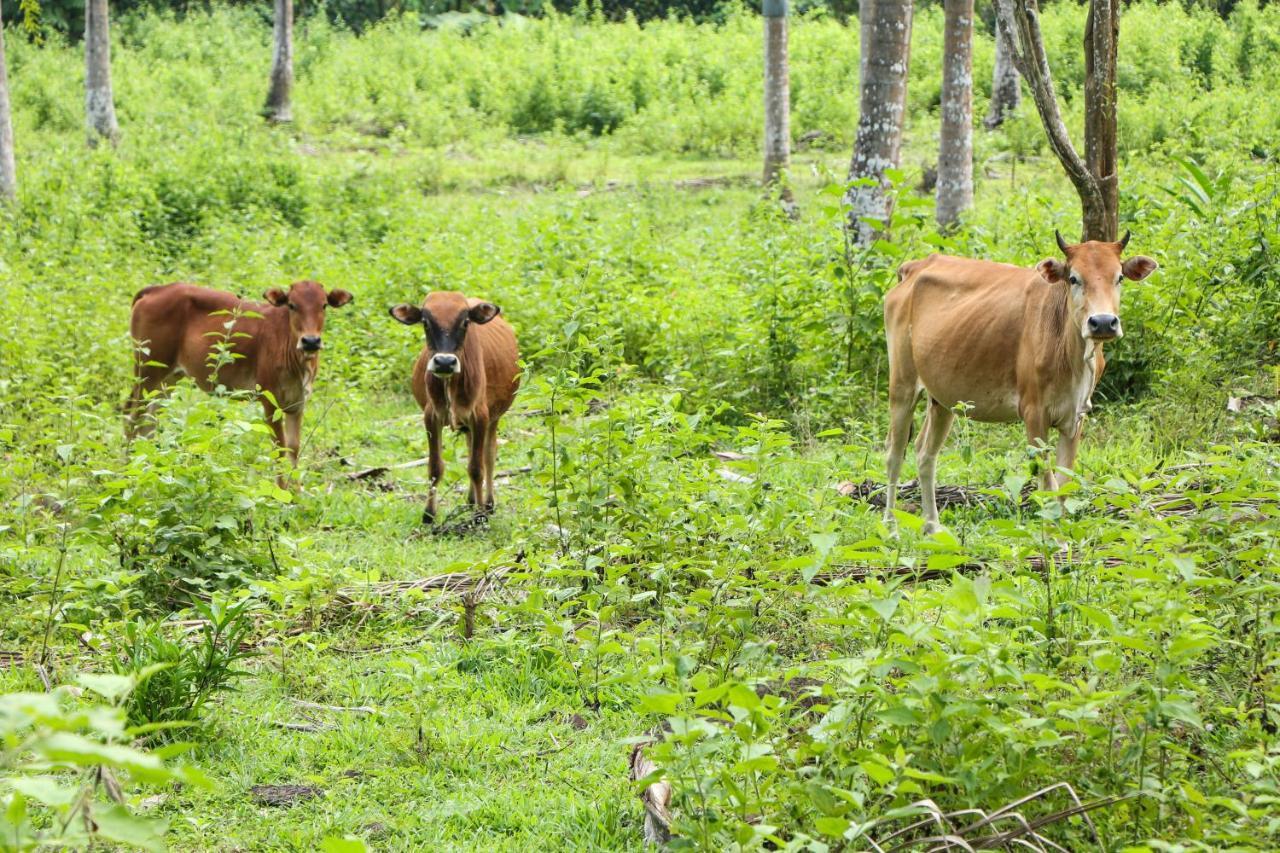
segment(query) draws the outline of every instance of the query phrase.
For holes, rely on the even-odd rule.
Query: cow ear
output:
[[[1122,274],[1127,278],[1134,281],[1142,281],[1158,268],[1157,262],[1152,258],[1142,255],[1131,257],[1122,264]]]
[[[1066,273],[1066,268],[1064,262],[1054,259],[1044,259],[1036,265],[1036,269],[1045,281],[1051,283],[1056,283],[1065,279]]]
[[[327,296],[327,302],[329,306],[337,308],[344,306],[352,302],[354,298],[350,292],[342,289],[336,289],[329,292]]]
[[[479,324],[484,324],[489,322],[500,314],[501,310],[497,305],[487,302],[479,302],[470,308],[469,313],[469,317],[472,322]]]
[[[416,325],[422,322],[422,313],[421,308],[407,304],[399,304],[389,309],[390,315],[398,321],[406,325]]]
[[[288,294],[283,290],[279,288],[271,288],[264,292],[264,299],[270,304],[277,307],[285,306],[288,302]]]

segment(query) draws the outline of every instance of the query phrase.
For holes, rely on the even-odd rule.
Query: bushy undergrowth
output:
[[[84,150],[76,49],[9,40],[22,179],[20,200],[0,220],[0,651],[18,647],[45,671],[121,670],[111,727],[203,722],[204,758],[235,778],[321,773],[314,755],[281,737],[321,738],[341,761],[382,762],[399,789],[377,789],[380,802],[436,801],[440,787],[491,774],[577,773],[561,822],[521,837],[508,801],[441,812],[456,845],[627,846],[640,838],[617,741],[659,727],[652,755],[675,785],[679,843],[810,848],[881,838],[894,811],[927,796],[944,808],[992,808],[1067,778],[1087,797],[1131,796],[1095,818],[1110,840],[1179,839],[1188,846],[1274,846],[1277,783],[1274,574],[1277,533],[1273,402],[1226,415],[1228,393],[1274,394],[1280,300],[1274,241],[1280,220],[1275,87],[1280,47],[1278,7],[1242,4],[1230,19],[1142,2],[1124,9],[1121,85],[1123,225],[1162,271],[1124,293],[1125,339],[1112,347],[1077,479],[1062,497],[1022,494],[1029,470],[1020,432],[959,424],[943,474],[985,489],[979,504],[946,511],[952,537],[889,539],[874,512],[835,495],[835,478],[879,478],[886,384],[880,301],[900,260],[938,250],[1029,264],[1053,252],[1053,228],[1074,233],[1077,205],[1029,112],[976,139],[979,202],[959,233],[939,236],[913,173],[933,157],[941,26],[937,9],[922,10],[916,27],[907,153],[891,237],[862,252],[845,245],[838,201],[856,110],[856,33],[816,14],[793,29],[793,128],[826,133],[795,165],[798,220],[761,201],[753,179],[759,134],[759,19],[732,10],[721,25],[604,23],[572,17],[485,24],[464,35],[389,20],[359,37],[310,19],[298,35],[297,127],[265,127],[258,116],[268,56],[262,16],[227,8],[179,22],[157,14],[118,21],[115,74],[124,139],[117,150]],[[130,380],[129,297],[156,281],[187,279],[251,295],[300,277],[352,290],[356,304],[329,320],[316,394],[307,411],[300,492],[283,491],[257,404],[183,390],[159,410],[156,434],[125,448],[119,408]],[[421,470],[351,479],[352,466],[419,456],[425,439],[405,386],[420,336],[390,322],[385,307],[448,287],[494,299],[518,330],[526,372],[516,410],[504,422],[499,511],[488,534],[441,540],[415,533]],[[203,821],[245,825],[243,847],[282,842],[239,788],[228,794],[184,793],[167,804],[182,846],[200,846]],[[379,586],[436,571],[502,571],[519,594],[428,609],[422,588]],[[1052,4],[1044,22],[1068,116],[1078,124],[1082,9]],[[545,729],[567,708],[599,728],[523,757],[500,738]],[[272,706],[299,695],[368,715],[350,723],[275,725]],[[294,821],[288,843],[312,849],[330,832],[372,835],[345,808]],[[436,842],[435,825],[408,810],[390,817],[406,846]],[[249,664],[248,698],[226,692],[248,647],[275,647]],[[68,810],[59,792],[21,832],[32,839]],[[981,116],[992,46],[985,35],[975,51]],[[1069,848],[1092,843],[1078,820],[1054,830]],[[1072,559],[1046,572],[1027,566],[1067,543]],[[0,674],[5,688],[35,688],[31,666]],[[463,474],[452,444],[445,502]],[[513,726],[486,690],[517,706]],[[26,788],[0,789],[15,810]]]

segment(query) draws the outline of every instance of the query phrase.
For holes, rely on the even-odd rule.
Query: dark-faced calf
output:
[[[234,390],[257,390],[277,442],[296,466],[303,412],[318,369],[326,308],[347,305],[354,297],[340,288],[326,293],[321,283],[299,280],[286,291],[275,287],[265,293],[266,304],[246,302],[235,295],[182,282],[145,288],[134,297],[131,319],[131,332],[135,348],[135,382],[126,407],[126,436],[130,439],[155,427],[149,416],[155,400],[183,375],[189,376],[206,392],[220,386]]]
[[[435,523],[437,508],[437,490],[444,468],[441,452],[441,432],[445,425],[469,435],[469,503],[477,513],[487,512],[495,506],[493,482],[499,418],[510,408],[519,384],[518,350],[515,334],[496,305],[455,292],[430,292],[420,308],[405,303],[390,308],[391,317],[406,325],[422,325],[426,341],[414,365],[412,375],[412,391],[422,410],[429,443],[430,494],[423,515],[423,523]]]

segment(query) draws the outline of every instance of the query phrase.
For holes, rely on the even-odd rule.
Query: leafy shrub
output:
[[[137,818],[124,805],[123,785],[134,783],[157,788],[175,783],[208,784],[194,769],[168,766],[160,755],[130,746],[135,732],[126,726],[125,713],[118,703],[125,701],[136,682],[127,676],[83,675],[80,683],[114,703],[106,706],[71,702],[67,687],[48,693],[0,693],[0,794],[0,828],[6,848],[19,851],[110,843],[149,850],[163,850],[164,823]]]
[[[189,407],[172,403],[161,408],[158,428],[151,439],[137,441],[126,465],[119,471],[99,471],[86,500],[83,536],[91,536],[111,547],[122,570],[139,575],[139,586],[146,600],[154,603],[183,601],[191,593],[207,594],[274,570],[270,548],[266,538],[292,496],[275,485],[271,449],[273,444],[256,402],[248,412],[236,401],[188,394]]]

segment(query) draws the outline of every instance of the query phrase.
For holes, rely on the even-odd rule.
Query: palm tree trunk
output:
[[[790,148],[789,102],[788,23],[788,0],[764,0],[762,7],[764,26],[764,113],[765,125],[763,183],[767,189],[782,183],[782,194],[789,200],[791,195],[783,180],[789,166]]]
[[[274,47],[269,91],[263,113],[269,121],[283,123],[292,122],[291,95],[294,81],[293,66],[293,0],[275,0]]]
[[[1007,117],[1020,107],[1021,99],[1020,76],[1010,54],[1009,43],[1002,19],[997,16],[995,24],[995,61],[992,83],[992,94],[988,113],[984,121],[984,126],[989,130],[999,127]]]
[[[941,106],[942,119],[937,179],[936,213],[939,226],[945,230],[954,226],[958,221],[961,213],[971,207],[973,202],[972,123],[972,43],[974,0],[944,0],[944,46]]]
[[[13,134],[4,45],[3,16],[0,10],[0,202],[11,201],[16,198],[16,171]]]
[[[103,138],[114,145],[119,138],[119,128],[116,117],[111,79],[109,21],[108,0],[85,0],[85,63],[86,119],[89,145],[94,146]]]
[[[849,207],[848,224],[856,244],[868,246],[889,223],[893,202],[888,194],[884,170],[898,167],[905,112],[913,5],[911,0],[860,0],[861,59],[860,64],[860,115],[849,177],[854,184],[845,197]],[[865,222],[864,218],[875,220],[880,226]]]

